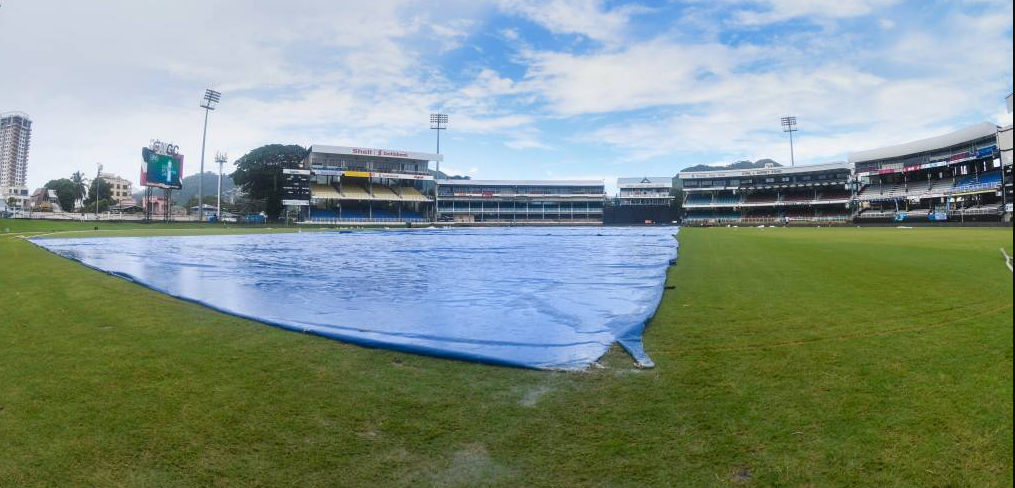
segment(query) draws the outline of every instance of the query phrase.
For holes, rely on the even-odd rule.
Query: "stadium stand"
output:
[[[857,221],[953,220],[995,220],[1001,218],[1000,206],[1003,181],[997,141],[997,125],[985,122],[940,136],[888,147],[851,153],[848,158],[855,167],[855,178],[860,189],[856,197]]]
[[[439,180],[438,218],[463,223],[529,223],[552,224],[602,223],[605,186],[602,180]]]
[[[425,194],[424,189],[433,187],[433,178],[429,172],[429,162],[443,160],[441,155],[397,150],[336,146],[312,145],[299,169],[309,170],[311,175],[310,194],[311,207],[300,222],[309,224],[423,222],[434,213],[434,196]]]
[[[790,167],[771,166],[759,169],[680,172],[678,177],[685,195],[684,204],[686,211],[683,221],[686,225],[767,224],[781,223],[826,224],[847,222],[851,214],[849,210],[851,174],[851,166],[844,162]]]

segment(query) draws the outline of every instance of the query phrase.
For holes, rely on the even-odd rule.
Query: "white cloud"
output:
[[[187,155],[186,172],[196,172],[199,159],[202,114],[197,105],[205,86],[223,91],[221,107],[210,115],[208,154],[227,149],[234,158],[266,142],[378,144],[425,130],[427,114],[438,102],[447,82],[424,61],[456,47],[475,29],[486,5],[463,0],[437,7],[406,0],[375,0],[370,2],[317,0],[253,3],[239,0],[156,2],[125,0],[86,3],[42,0],[5,2],[0,17],[0,44],[17,48],[0,50],[0,67],[18,67],[18,77],[0,76],[0,108],[28,112],[35,122],[29,168],[30,185],[36,186],[79,169],[89,171],[98,160],[109,170],[136,181],[139,147],[152,138],[176,141]],[[518,115],[491,117],[480,107],[459,119],[463,125],[492,130],[521,123]]]
[[[797,18],[826,19],[833,19],[863,16],[895,4],[899,0],[757,0],[746,2],[733,0],[733,3],[746,3],[754,9],[738,11],[735,17],[742,24],[751,25],[768,24]]]
[[[579,34],[597,41],[610,44],[618,42],[624,35],[628,28],[628,23],[633,15],[648,12],[645,7],[638,5],[625,5],[608,9],[603,0],[502,0],[499,5],[503,11],[523,16],[542,26],[552,32],[562,34]]]
[[[796,115],[801,122],[796,160],[814,162],[843,158],[846,152],[927,137],[958,128],[972,111],[986,119],[1010,85],[1011,61],[1011,18],[1010,11],[950,16],[943,22],[958,22],[964,26],[963,36],[929,36],[923,24],[898,31],[898,41],[866,46],[834,46],[823,42],[824,31],[801,35],[794,46],[741,44],[735,47],[714,43],[693,43],[662,37],[612,50],[578,54],[562,51],[529,51],[522,53],[530,65],[525,79],[515,85],[537,94],[554,115],[567,118],[590,115],[628,113],[626,118],[608,117],[608,122],[576,137],[581,143],[614,147],[634,162],[676,155],[726,156],[729,160],[771,157],[788,162],[788,145],[778,125],[779,116]],[[874,4],[853,4],[828,15],[859,15]],[[849,52],[850,58],[842,59],[838,51]]]

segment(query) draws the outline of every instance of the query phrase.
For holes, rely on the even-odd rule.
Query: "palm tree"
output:
[[[83,173],[79,171],[75,171],[70,178],[74,185],[74,188],[73,192],[76,206],[80,206],[87,192],[87,187],[86,179]]]

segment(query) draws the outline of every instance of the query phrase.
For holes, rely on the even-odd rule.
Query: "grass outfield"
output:
[[[0,240],[0,486],[715,486],[1012,486],[1013,338],[1012,278],[997,248],[1012,249],[1012,229],[698,228],[680,231],[681,251],[662,304],[644,339],[657,368],[636,371],[623,353],[611,352],[604,368],[584,373],[555,373],[496,367],[367,349],[260,325],[182,302],[65,260],[7,234]]]

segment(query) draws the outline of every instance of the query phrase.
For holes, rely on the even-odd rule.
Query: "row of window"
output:
[[[345,155],[311,153],[310,158],[310,165],[314,167],[321,166],[346,170],[360,170],[364,171],[397,173],[401,172],[418,173],[426,173],[428,162],[416,160],[407,160],[392,158],[375,158],[367,159]]]

